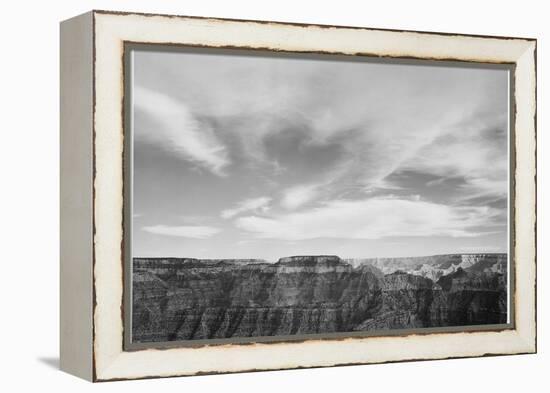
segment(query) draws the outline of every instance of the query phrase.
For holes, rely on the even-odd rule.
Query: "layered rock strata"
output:
[[[506,254],[479,254],[479,256],[443,256],[409,261],[393,261],[393,265],[402,268],[389,271],[390,260],[382,263],[378,260],[343,260],[336,256],[306,256],[281,258],[276,264],[259,260],[201,260],[189,258],[135,258],[133,262],[133,298],[132,331],[134,342],[151,342],[240,337],[252,337],[396,329],[506,323],[507,315]]]

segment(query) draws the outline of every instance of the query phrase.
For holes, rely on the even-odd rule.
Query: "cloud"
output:
[[[409,236],[433,236],[474,237],[483,234],[478,228],[490,224],[495,213],[492,209],[485,207],[456,207],[414,199],[382,198],[374,198],[360,201],[338,200],[326,203],[319,207],[302,212],[291,213],[269,218],[251,216],[238,218],[235,223],[237,227],[253,233],[259,238],[287,240],[299,240],[319,238],[365,239],[377,239],[386,237]]]
[[[142,227],[142,230],[153,234],[176,237],[182,237],[199,239],[203,239],[208,238],[217,234],[222,230],[216,227],[204,226],[178,226],[156,225],[153,226],[146,226]]]
[[[200,211],[208,211],[222,194],[229,200],[242,201],[234,206],[221,206],[219,221],[179,222],[185,225],[210,225],[222,227],[235,239],[241,235],[222,218],[255,235],[247,238],[265,238],[292,241],[323,237],[338,239],[374,239],[397,236],[474,236],[505,227],[506,209],[488,201],[507,194],[507,153],[508,71],[465,67],[440,67],[306,59],[170,53],[161,54],[144,51],[136,54],[136,82],[138,86],[153,86],[166,94],[174,105],[143,95],[140,110],[176,107],[184,114],[167,109],[160,112],[165,119],[154,117],[163,128],[139,137],[153,138],[156,144],[220,176],[231,175],[230,179],[202,178],[217,184],[196,201]],[[248,207],[251,188],[258,195],[269,195],[274,199],[261,207]],[[420,241],[428,247],[440,240],[424,238],[408,240],[398,251],[405,253]],[[197,139],[200,148],[191,150],[185,138]],[[182,127],[170,127],[174,120],[186,126],[184,136],[179,135]],[[166,192],[166,198],[181,198],[181,192]],[[217,245],[234,242],[224,236]],[[273,206],[267,214],[261,210]],[[167,188],[180,189],[171,183]]]
[[[257,198],[247,199],[241,202],[231,209],[226,209],[221,212],[221,218],[228,219],[233,217],[244,212],[255,210],[260,210],[267,211],[268,207],[267,205],[270,203],[271,199],[270,197],[259,197]]]
[[[230,163],[227,150],[216,137],[209,126],[197,120],[186,105],[165,94],[135,85],[133,92],[134,107],[146,113],[157,121],[162,126],[153,130],[148,129],[140,131],[136,127],[136,138],[142,138],[159,145],[166,150],[174,153],[207,169],[218,176],[224,176],[224,170]]]
[[[302,128],[310,147],[335,143],[343,147],[345,153],[337,171],[332,172],[332,183],[369,187],[421,155],[421,150],[430,145],[441,136],[452,131],[457,135],[463,133],[464,129],[502,115],[507,109],[507,71],[457,67],[412,66],[355,62],[314,61],[310,59],[237,56],[206,56],[198,54],[175,55],[162,54],[162,69],[159,65],[159,53],[137,52],[136,59],[151,66],[140,69],[152,80],[164,81],[163,72],[177,76],[179,83],[165,84],[166,90],[186,103],[193,113],[223,121],[225,135],[239,139],[243,154],[250,162],[275,173],[281,165],[296,170],[288,160],[280,163],[265,149],[266,142],[275,135],[287,134],[292,137]],[[309,179],[296,179],[294,185],[320,181],[310,176],[328,178],[318,173],[309,173]],[[472,116],[478,121],[457,129],[456,125]],[[300,201],[300,191],[295,198],[291,194],[285,205],[293,207],[293,200]],[[438,158],[433,156],[423,166],[433,167]],[[482,164],[478,160],[472,160],[470,166]],[[334,188],[326,186],[318,195]],[[216,90],[203,88],[215,84]],[[485,117],[479,121],[480,113]]]
[[[416,155],[404,161],[401,165],[401,169],[416,171],[440,176],[441,180],[430,182],[430,186],[437,185],[438,181],[443,181],[447,178],[456,177],[462,177],[466,183],[456,190],[456,198],[487,196],[506,196],[508,191],[507,117],[503,115],[489,115],[478,114],[450,128],[447,132],[440,135],[431,142],[420,149]]]
[[[301,185],[299,186],[292,187],[284,191],[282,196],[281,205],[287,209],[295,209],[311,201],[317,196],[318,192],[318,185]]]

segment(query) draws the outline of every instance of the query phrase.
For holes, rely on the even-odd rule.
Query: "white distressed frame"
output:
[[[95,231],[93,238],[93,354],[90,360],[94,380],[105,380],[296,368],[457,357],[528,353],[536,353],[536,253],[535,242],[536,220],[536,41],[531,39],[517,39],[318,26],[152,15],[93,12],[94,69],[93,74],[94,91],[93,134],[94,186],[93,216]],[[515,262],[515,329],[502,331],[447,333],[385,337],[353,338],[333,340],[309,340],[305,342],[259,343],[248,345],[231,344],[193,348],[151,349],[123,352],[123,258],[121,246],[123,242],[123,54],[124,42],[167,43],[200,46],[258,48],[303,52],[321,52],[396,57],[408,57],[496,63],[515,63],[515,141],[516,167],[513,175],[515,202],[515,240],[511,246]]]

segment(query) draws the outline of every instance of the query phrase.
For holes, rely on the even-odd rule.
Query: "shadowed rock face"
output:
[[[133,262],[133,342],[154,342],[198,339],[286,335],[468,325],[506,323],[506,273],[494,267],[494,263],[502,263],[502,258],[481,258],[466,269],[459,267],[450,274],[442,276],[435,282],[428,278],[401,269],[387,275],[371,263],[348,263],[335,256],[285,257],[273,264],[258,260],[206,260],[170,258],[135,258]]]

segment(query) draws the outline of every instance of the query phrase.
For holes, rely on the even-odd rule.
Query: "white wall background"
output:
[[[544,202],[550,195],[547,175],[550,138],[546,135],[544,122],[549,111],[548,101],[549,81],[545,71],[550,66],[550,25],[544,1],[494,1],[464,0],[451,2],[419,0],[352,1],[310,2],[294,0],[260,1],[230,0],[147,1],[143,0],[53,1],[4,1],[1,14],[0,107],[0,267],[0,388],[3,392],[45,389],[49,391],[148,391],[152,389],[167,391],[232,392],[353,391],[462,392],[469,391],[490,392],[544,391],[548,386],[550,340],[546,337],[549,321],[546,259],[548,255],[548,211]],[[92,385],[57,370],[58,342],[58,64],[59,51],[58,22],[91,9],[103,9],[342,25],[495,35],[538,37],[538,81],[539,255],[539,286],[538,309],[539,354],[518,356],[348,367],[110,383]]]

